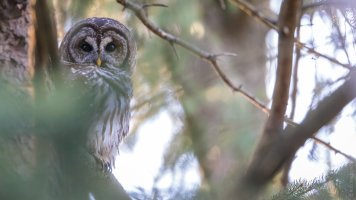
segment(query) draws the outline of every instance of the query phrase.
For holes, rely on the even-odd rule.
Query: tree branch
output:
[[[279,32],[279,30],[277,26],[269,19],[256,9],[254,6],[247,2],[243,0],[230,0],[235,3],[238,8],[239,8],[248,15],[254,18],[258,21],[270,28]],[[335,59],[329,56],[323,54],[319,52],[314,49],[309,47],[305,44],[301,42],[297,39],[293,39],[296,44],[297,49],[298,48],[307,50],[308,53],[311,53],[319,57],[321,57],[328,60],[333,63],[350,70],[354,68],[353,67],[347,64],[342,63]]]
[[[116,1],[125,7],[133,11],[134,13],[148,29],[161,38],[167,41],[171,44],[176,44],[191,52],[197,56],[200,57],[209,63],[217,73],[220,79],[230,88],[235,92],[239,93],[251,103],[258,108],[262,110],[267,113],[269,113],[269,109],[261,102],[252,95],[247,92],[248,91],[243,90],[241,85],[237,86],[228,78],[220,68],[219,64],[217,62],[219,56],[233,56],[236,54],[230,53],[219,53],[215,54],[207,52],[182,39],[175,36],[165,31],[160,28],[147,18],[147,16],[145,13],[143,5],[139,4],[140,3],[135,3],[129,0],[118,0]]]
[[[330,145],[330,143],[328,143],[320,139],[315,136],[311,136],[310,138],[311,138],[316,142],[320,144],[321,144],[327,148],[328,148],[336,153],[338,153],[348,159],[353,162],[356,162],[356,159],[352,156],[342,152],[343,151],[341,151]]]
[[[353,1],[347,0],[322,0],[324,1],[320,1],[308,3],[304,5],[303,6],[303,12],[305,12],[309,10],[310,9],[314,9],[318,7],[329,6],[338,6],[336,5],[342,6],[346,6],[355,7],[356,5]]]
[[[299,125],[286,117],[282,117],[286,122],[295,126],[289,129],[277,140],[271,142],[269,146],[271,150],[264,153],[268,154],[261,158],[257,158],[252,161],[251,165],[244,178],[244,185],[254,186],[254,188],[261,188],[265,183],[269,181],[280,168],[286,159],[295,153],[298,148],[303,145],[308,138],[312,138],[331,149],[347,157],[351,160],[355,159],[334,148],[330,145],[313,136],[314,133],[318,130],[326,123],[338,114],[345,105],[355,97],[355,92],[349,94],[348,92],[352,85],[356,83],[356,78],[355,74],[331,95],[322,101],[315,110],[309,112],[301,125]],[[235,86],[232,82],[221,70],[217,62],[217,58],[218,54],[213,54],[205,51],[163,30],[149,20],[145,12],[143,5],[127,0],[117,0],[117,2],[134,12],[134,13],[148,29],[158,36],[172,44],[177,44],[210,63],[224,83],[234,91],[241,94],[254,105],[269,115],[270,110],[262,103],[256,99],[246,91],[242,90],[242,86]],[[234,0],[234,2],[240,3],[239,5],[244,8],[244,11],[258,19],[271,28],[278,30],[276,26],[266,18],[264,18],[262,14],[251,7],[245,5],[244,1]],[[297,47],[306,49],[311,53],[315,54],[329,60],[329,61],[342,66],[351,70],[351,66],[345,65],[332,58],[323,55],[314,50],[309,48],[304,44],[295,39],[293,39]],[[297,144],[292,140],[297,138]],[[318,119],[320,114],[323,120]],[[333,107],[332,111],[327,107]],[[314,128],[310,127],[314,122]],[[333,105],[337,102],[338,106]],[[262,169],[266,166],[266,170]],[[304,134],[299,134],[301,132]]]
[[[323,145],[324,147],[328,148],[336,153],[338,153],[342,155],[346,158],[353,162],[356,162],[356,158],[341,151],[332,146],[328,143],[322,140],[315,136],[313,136],[309,137],[319,144]],[[293,127],[298,127],[301,125],[295,122],[291,119],[285,116],[284,119],[285,122],[289,125]],[[267,114],[269,114],[270,110],[267,109],[265,112]]]
[[[305,142],[308,138],[313,137],[313,134],[339,114],[346,105],[356,97],[356,74],[354,71],[348,80],[330,95],[322,100],[315,109],[308,112],[305,118],[299,126],[295,127],[290,126],[290,127],[283,131],[279,138],[270,143],[266,149],[269,150],[259,157],[254,157],[248,170],[243,178],[244,186],[238,186],[238,191],[251,187],[257,190],[262,188],[262,186],[272,179],[275,174],[279,171],[285,161],[299,149]]]
[[[298,82],[299,61],[301,56],[301,52],[300,49],[296,48],[295,57],[293,66],[292,79],[292,84],[291,99],[291,111],[289,117],[290,119],[294,119],[295,112],[297,103]],[[292,164],[294,160],[295,156],[292,156],[284,165],[281,179],[281,183],[283,187],[286,187],[289,182],[289,174]],[[299,16],[297,28],[296,26],[296,37],[299,41],[300,35],[300,22],[301,16]]]
[[[158,3],[154,3],[150,4],[144,4],[143,3],[142,8],[155,7],[169,7],[167,5]]]
[[[255,164],[260,164],[260,161],[265,153],[270,150],[271,146],[269,146],[279,138],[283,128],[283,124],[287,107],[289,96],[289,92],[292,69],[294,38],[294,33],[296,28],[299,23],[302,1],[290,0],[286,0],[282,2],[280,12],[278,26],[279,33],[277,67],[276,78],[272,100],[272,106],[270,114],[265,126],[262,136],[254,154],[251,164],[247,169],[250,170],[256,168]],[[245,181],[252,182],[252,188],[260,182],[259,179],[256,184],[254,179],[258,179],[261,177],[250,177]],[[289,156],[286,161],[292,159]],[[264,170],[260,168],[257,170]]]
[[[276,78],[272,100],[271,112],[265,127],[264,134],[270,135],[274,135],[278,133],[282,130],[283,126],[284,117],[288,103],[289,95],[290,82],[291,78],[293,55],[294,39],[294,35],[295,29],[298,23],[299,15],[300,15],[301,1],[287,0],[282,3],[279,19],[279,31],[278,52],[278,56]]]
[[[235,54],[231,53],[210,54],[198,48],[194,47],[191,48],[192,45],[186,42],[185,42],[188,46],[181,46],[189,51],[202,58],[209,61],[210,65],[212,60],[215,62],[214,69],[216,69],[219,76],[227,86],[235,92],[239,93],[252,104],[263,112],[268,115],[270,114],[270,109],[266,105],[251,94],[243,89],[242,85],[237,86],[233,84],[227,77],[220,69],[219,65],[217,65],[216,60],[219,56],[235,56]],[[172,44],[179,44],[175,42],[182,40],[164,31],[150,21],[145,14],[144,10],[144,6],[137,3],[134,3],[128,0],[117,0],[117,2],[121,4],[126,8],[132,10],[135,14],[142,22],[146,27],[158,36]],[[264,19],[260,13],[254,10],[247,4],[241,4],[245,8],[247,12],[250,11],[256,15],[256,17]],[[287,117],[284,117],[284,121],[290,125],[295,127],[300,125]],[[334,148],[329,148],[332,150],[345,156],[346,154],[342,153],[341,151]],[[167,40],[165,35],[171,35],[167,38],[172,38]],[[320,142],[320,144],[328,144],[325,142]],[[198,49],[198,51],[191,50],[193,49]],[[139,12],[142,12],[141,15],[138,15]]]

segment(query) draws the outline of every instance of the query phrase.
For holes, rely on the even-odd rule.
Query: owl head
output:
[[[60,50],[61,61],[65,63],[80,66],[88,66],[100,68],[117,68],[121,71],[125,71],[131,73],[135,63],[136,48],[135,43],[131,34],[127,27],[115,20],[108,18],[88,18],[81,21],[74,25],[66,34],[60,46]]]
[[[64,89],[69,89],[71,93],[73,88],[76,95],[73,96],[69,95],[65,98],[74,98],[75,103],[80,102],[80,105],[87,105],[88,110],[83,111],[85,117],[79,119],[87,124],[87,147],[89,152],[101,166],[112,166],[114,162],[114,158],[118,151],[119,144],[127,134],[129,129],[129,125],[130,113],[129,109],[133,91],[131,79],[133,68],[135,64],[136,48],[134,40],[129,30],[122,24],[115,20],[107,18],[89,18],[81,21],[74,25],[66,34],[60,46],[59,52],[62,64],[60,76]]]

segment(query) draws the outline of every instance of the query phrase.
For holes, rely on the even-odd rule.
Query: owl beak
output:
[[[101,67],[102,61],[99,57],[96,61],[96,65],[100,67]]]

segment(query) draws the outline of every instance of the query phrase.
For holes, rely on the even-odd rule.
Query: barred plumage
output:
[[[88,133],[87,147],[89,151],[101,165],[110,169],[114,162],[114,158],[118,152],[119,143],[128,134],[130,113],[129,109],[132,92],[131,74],[135,64],[136,48],[135,44],[129,30],[122,24],[112,19],[106,18],[89,18],[78,23],[69,30],[60,46],[60,52],[61,60],[65,68],[64,73],[65,79],[74,83],[80,83],[84,88],[84,93],[89,93],[93,98],[90,103],[94,112]]]

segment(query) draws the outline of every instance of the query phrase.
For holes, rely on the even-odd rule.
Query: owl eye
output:
[[[83,51],[87,52],[91,52],[93,49],[93,47],[89,44],[86,42],[84,42],[84,43],[80,45],[80,47]]]
[[[105,47],[105,51],[109,52],[113,52],[116,48],[116,45],[115,44],[111,42],[112,43],[107,44]]]

